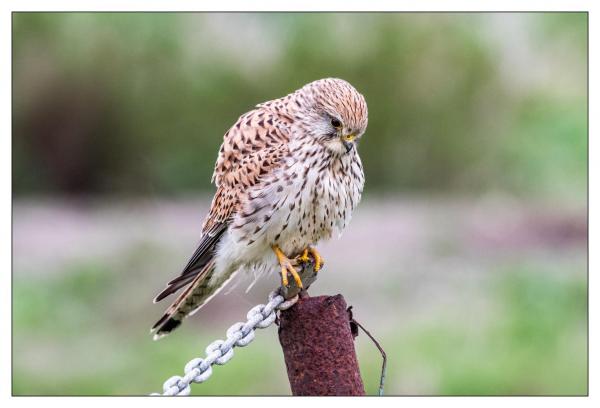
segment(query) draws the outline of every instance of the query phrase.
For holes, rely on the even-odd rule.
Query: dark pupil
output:
[[[337,128],[341,126],[341,122],[340,121],[336,119],[332,119],[331,122],[332,126],[336,127]]]

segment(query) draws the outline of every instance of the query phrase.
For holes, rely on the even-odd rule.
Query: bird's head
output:
[[[303,132],[331,151],[341,155],[349,152],[354,149],[356,144],[365,131],[368,123],[368,112],[365,98],[353,86],[346,81],[334,78],[328,78],[315,81],[306,85],[295,93],[296,117],[300,122]]]

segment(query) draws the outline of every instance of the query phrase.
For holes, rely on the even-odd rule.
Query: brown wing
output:
[[[270,172],[280,164],[282,159],[288,152],[289,130],[290,118],[283,114],[265,107],[261,107],[241,116],[236,123],[225,135],[219,153],[212,179],[217,187],[217,191],[213,200],[210,211],[205,221],[203,230],[214,228],[216,224],[229,221],[232,215],[236,213],[248,188],[256,184],[261,177]]]
[[[225,135],[216,164],[213,179],[217,187],[210,209],[203,226],[201,239],[198,247],[179,276],[168,282],[166,288],[155,297],[154,302],[161,300],[192,282],[196,285],[200,283],[196,278],[200,272],[204,272],[202,280],[209,274],[205,267],[212,261],[216,246],[227,227],[232,217],[237,211],[243,201],[245,192],[263,176],[278,166],[287,153],[288,131],[287,124],[289,120],[266,108],[258,108],[240,117],[236,123]]]

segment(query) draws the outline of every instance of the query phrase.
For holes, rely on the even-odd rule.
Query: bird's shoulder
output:
[[[289,139],[291,119],[284,114],[263,106],[259,106],[254,110],[242,115],[238,120],[226,133],[219,152],[213,176],[213,180],[217,188],[210,210],[205,222],[203,230],[207,231],[221,223],[227,223],[236,212],[248,189],[281,165],[289,153]]]
[[[283,111],[278,109],[276,105],[269,105],[272,101],[257,106],[255,109],[240,116],[236,122],[225,134],[220,148],[213,175],[213,181],[218,188],[228,178],[239,172],[246,172],[250,170],[248,166],[255,167],[259,160],[269,159],[273,160],[286,149],[289,141],[290,129],[293,119]],[[269,168],[272,163],[266,163]]]

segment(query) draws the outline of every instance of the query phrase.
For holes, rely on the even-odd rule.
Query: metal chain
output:
[[[157,393],[150,394],[154,396],[189,395],[191,391],[190,383],[204,383],[212,374],[212,364],[223,365],[233,357],[233,347],[244,347],[254,340],[256,328],[264,329],[268,327],[276,320],[276,310],[286,310],[295,304],[298,299],[298,295],[286,301],[276,290],[269,294],[269,302],[265,305],[261,304],[254,307],[247,313],[247,321],[234,323],[226,332],[227,340],[215,340],[206,349],[206,356],[202,358],[194,358],[185,365],[184,370],[185,376],[174,376],[165,381],[163,385],[163,394]]]

